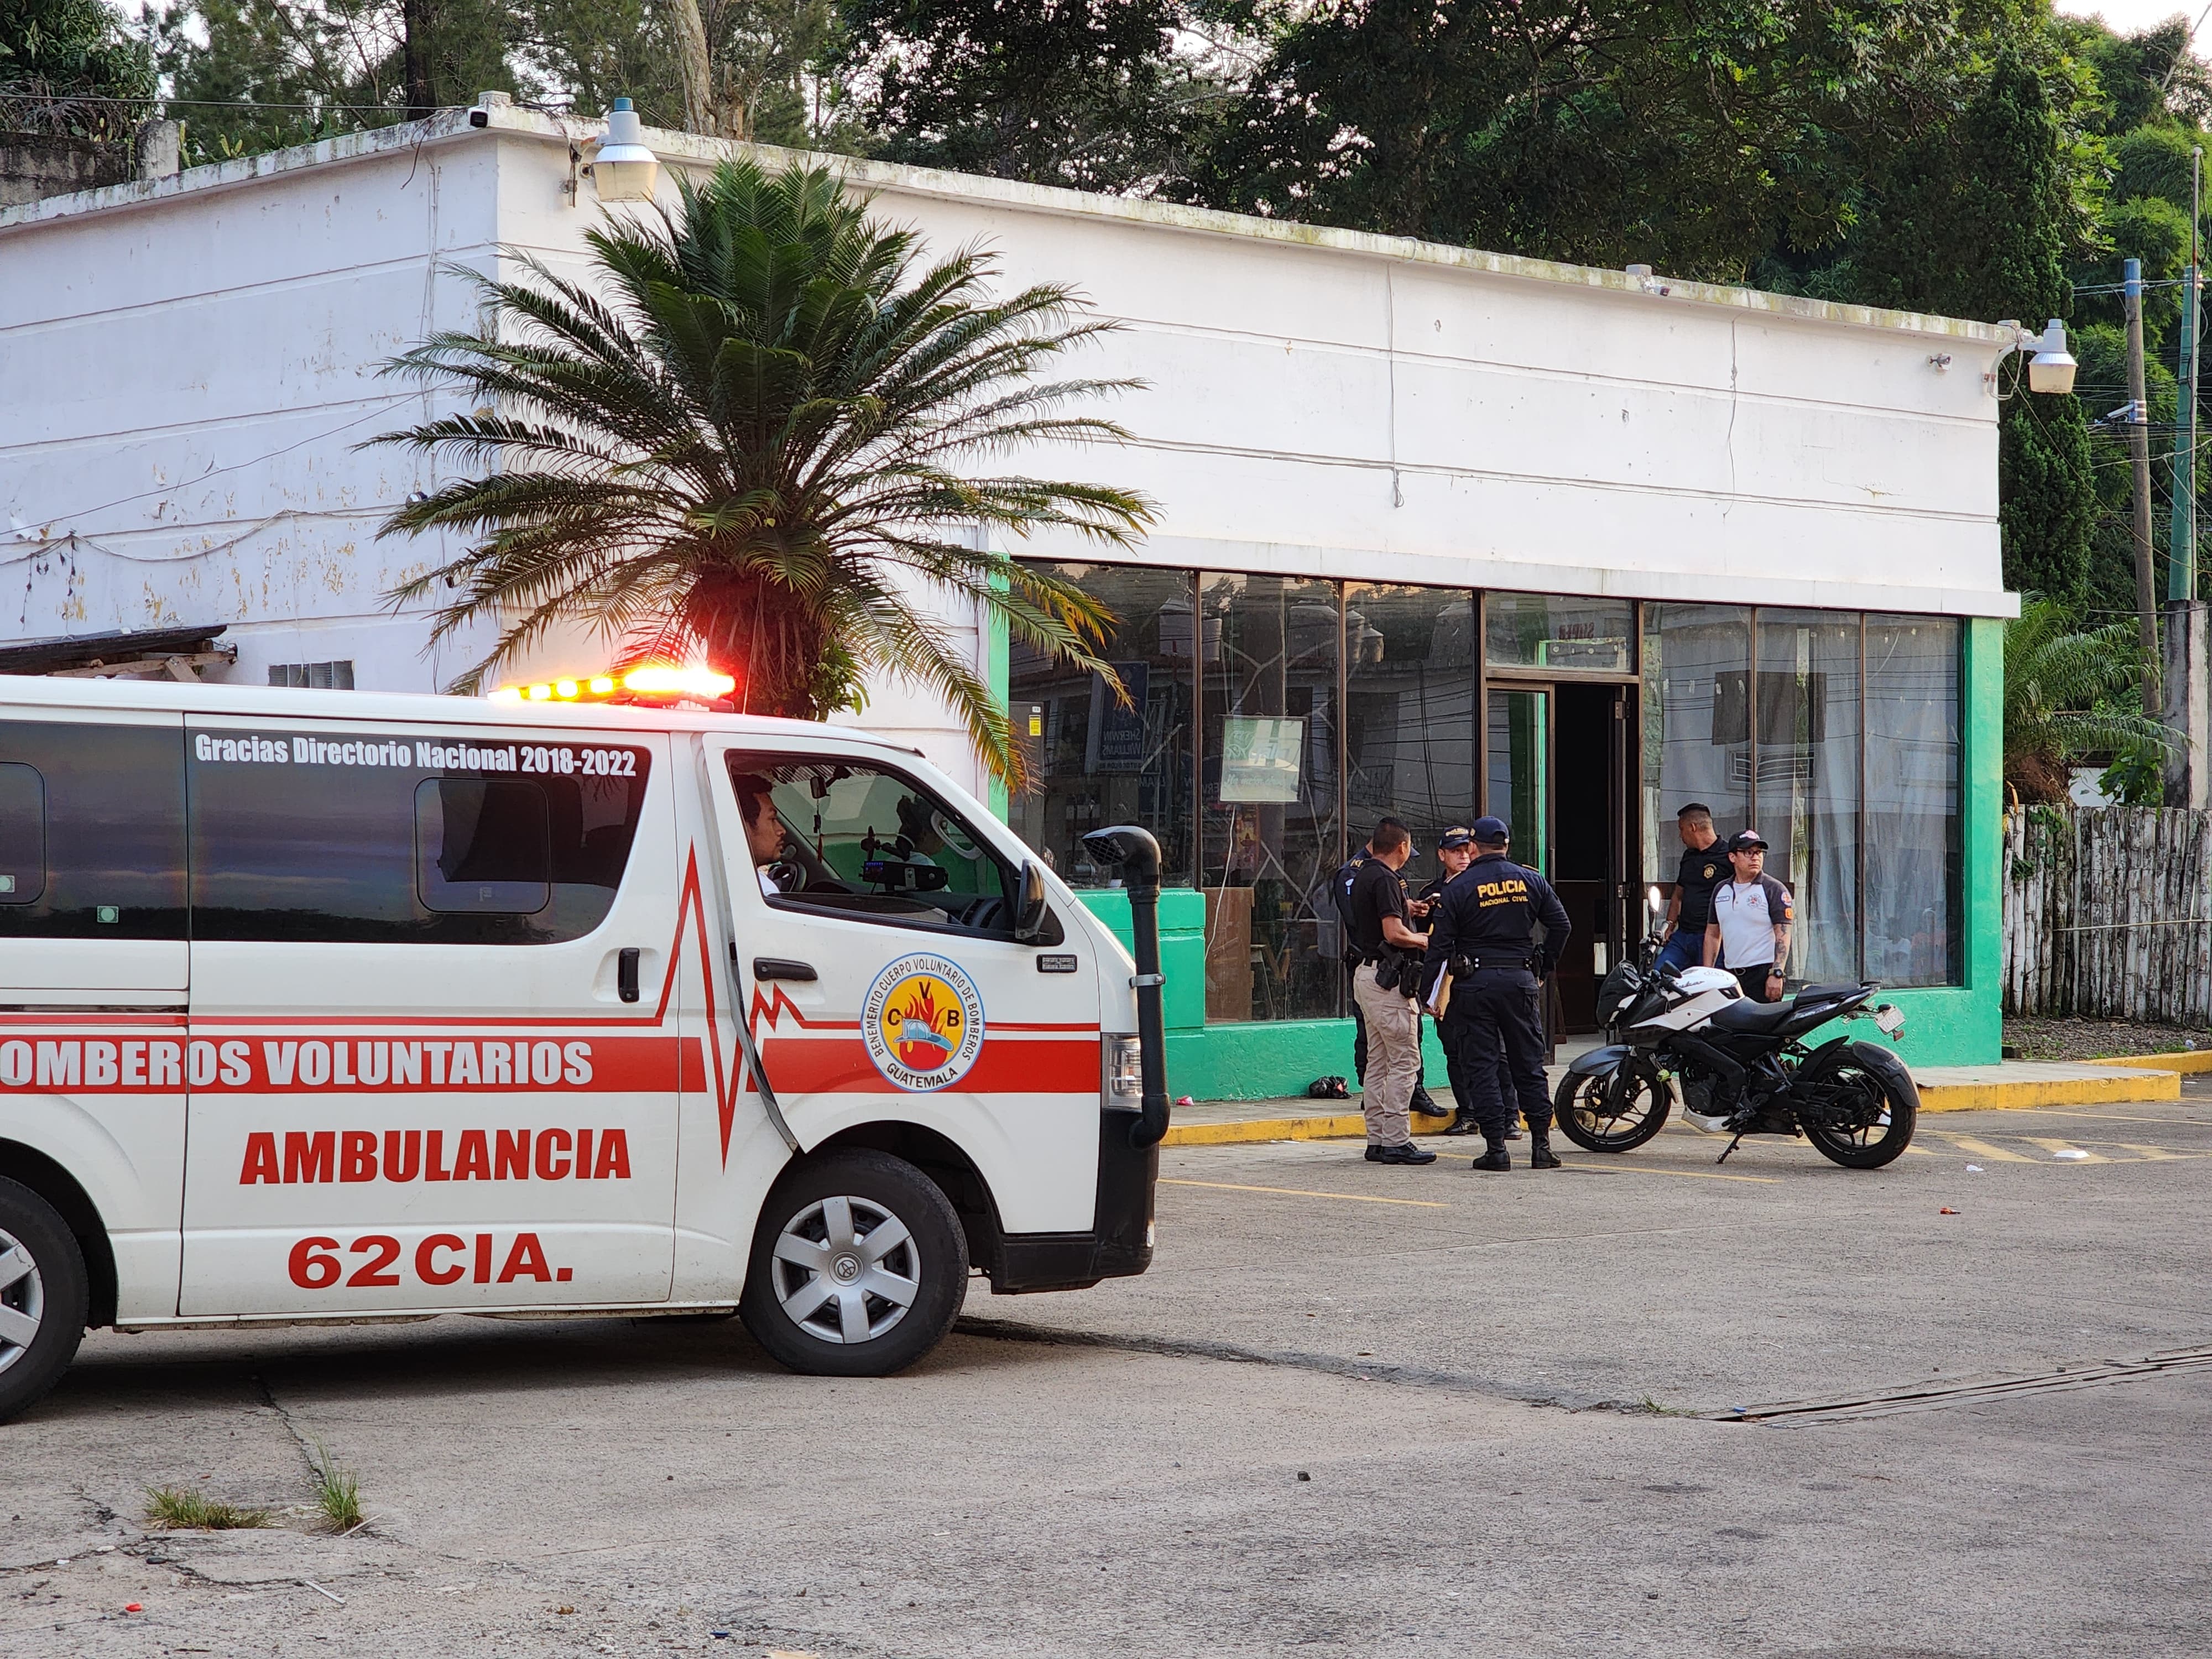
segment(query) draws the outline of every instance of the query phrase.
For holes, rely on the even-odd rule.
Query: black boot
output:
[[[1452,1115],[1451,1109],[1438,1103],[1429,1095],[1424,1086],[1417,1085],[1409,1101],[1409,1110],[1413,1113],[1427,1117],[1445,1117]]]
[[[1489,1136],[1487,1150],[1485,1154],[1473,1160],[1471,1169],[1479,1171],[1502,1172],[1510,1170],[1511,1167],[1510,1154],[1503,1140]]]
[[[1528,1129],[1530,1168],[1537,1170],[1557,1169],[1562,1167],[1560,1160],[1552,1151],[1549,1138],[1549,1123],[1540,1127],[1532,1124]]]
[[[1452,1123],[1441,1133],[1452,1136],[1463,1136],[1479,1133],[1480,1130],[1480,1123],[1474,1115],[1464,1109],[1460,1109]]]

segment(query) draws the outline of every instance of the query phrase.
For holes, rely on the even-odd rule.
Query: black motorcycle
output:
[[[1889,1003],[1866,1007],[1878,985],[1810,985],[1778,1003],[1760,1003],[1743,996],[1732,974],[1714,968],[1654,968],[1660,941],[1645,939],[1635,961],[1615,964],[1599,988],[1596,1012],[1611,1041],[1574,1059],[1555,1093],[1555,1116],[1565,1135],[1588,1152],[1624,1152],[1650,1140],[1666,1124],[1679,1091],[1686,1120],[1703,1131],[1731,1135],[1723,1163],[1747,1134],[1802,1135],[1832,1162],[1854,1169],[1880,1168],[1899,1157],[1911,1141],[1919,1105],[1917,1087],[1903,1063],[1890,1050],[1840,1034],[1811,1048],[1800,1039],[1833,1019],[1870,1019],[1894,1043],[1904,1030],[1903,1015]]]

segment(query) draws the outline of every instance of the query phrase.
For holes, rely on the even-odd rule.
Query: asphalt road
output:
[[[1932,1117],[1903,1161],[1875,1175],[1838,1170],[1804,1146],[1756,1141],[1716,1170],[1720,1142],[1673,1130],[1634,1155],[1479,1176],[1457,1156],[1419,1170],[1368,1166],[1345,1144],[1178,1150],[1164,1160],[1159,1262],[1146,1279],[1055,1298],[971,1298],[961,1333],[907,1377],[836,1383],[780,1373],[734,1323],[441,1320],[402,1328],[95,1337],[54,1397],[0,1437],[0,1651],[9,1655],[515,1655],[775,1650],[824,1655],[1793,1655],[1857,1659],[2211,1651],[2212,1287],[2203,1269],[2211,1208],[2212,1090],[2194,1081],[2181,1103]],[[271,1530],[213,1535],[149,1532],[143,1489],[166,1482],[291,1511]],[[307,1446],[318,1441],[359,1472],[368,1525],[343,1540],[309,1530]]]

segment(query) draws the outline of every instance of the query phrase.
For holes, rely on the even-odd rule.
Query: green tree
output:
[[[196,161],[244,155],[402,119],[420,100],[434,107],[466,104],[481,90],[523,91],[509,56],[522,37],[520,15],[507,0],[439,0],[435,10],[407,13],[396,0],[323,0],[311,7],[287,0],[182,0],[149,20],[161,73],[172,88]],[[409,25],[414,25],[415,70],[428,81],[410,89]]]
[[[896,161],[1086,189],[1120,190],[1147,186],[1168,173],[1186,169],[1185,149],[1224,91],[1201,58],[1177,51],[1179,32],[1194,20],[1187,0],[843,0],[845,33],[836,57],[836,70],[852,88],[852,115],[875,152]]]
[[[106,141],[125,137],[145,112],[129,106],[150,97],[157,87],[152,53],[103,0],[0,0],[0,97],[20,113],[0,108],[0,126],[40,129]]]
[[[2015,51],[2001,55],[1980,92],[1957,119],[1923,132],[1905,147],[1852,255],[1854,296],[1868,303],[1988,320],[2009,316],[2039,327],[2046,318],[2069,318],[2074,307],[2066,264],[2076,220],[2061,164],[2062,133],[2041,74]],[[2087,581],[2090,538],[2096,515],[2094,479],[2087,425],[2079,399],[2030,394],[2017,374],[2007,374],[2000,428],[1999,471],[2004,573],[2007,586],[2069,603],[2080,599]]]
[[[2137,689],[2143,666],[2133,622],[2122,621],[2085,630],[2076,628],[2069,604],[2032,593],[2025,597],[2021,617],[2006,625],[2003,714],[2004,772],[2007,783],[2024,802],[2056,802],[2066,799],[2070,767],[2085,760],[2164,750],[2172,740],[2165,727],[2139,713]]]
[[[1830,249],[1851,230],[1858,191],[1908,134],[1945,119],[1971,95],[1984,42],[2032,23],[2036,9],[2024,0],[1971,0],[1904,6],[1873,0],[1530,0],[1508,8],[1461,0],[1324,0],[1310,5],[1248,0],[1251,27],[1267,36],[1267,58],[1193,188],[1213,204],[1601,265],[1645,259],[1679,274],[1740,281],[1771,251]]]
[[[473,540],[468,551],[395,590],[393,603],[439,599],[434,639],[493,622],[496,643],[454,686],[465,691],[553,630],[580,625],[617,642],[625,659],[696,653],[736,676],[749,710],[811,718],[859,706],[864,675],[884,672],[938,691],[960,715],[994,773],[1018,786],[1023,767],[1005,712],[955,640],[911,601],[914,583],[1003,620],[1017,641],[1109,676],[1093,652],[1110,618],[1072,583],[975,546],[963,526],[1017,535],[1049,528],[1112,546],[1129,545],[1152,516],[1149,502],[1124,489],[988,472],[993,457],[1054,441],[1118,442],[1121,428],[1071,407],[1133,382],[1038,378],[1055,359],[1113,326],[1085,318],[1071,289],[1052,283],[992,298],[993,261],[973,249],[926,265],[915,234],[876,222],[826,169],[793,167],[773,174],[744,161],[724,164],[704,186],[680,179],[681,214],[614,222],[590,233],[591,276],[571,281],[526,258],[524,281],[483,283],[490,318],[483,332],[438,334],[392,362],[393,372],[457,392],[477,413],[452,415],[380,438],[472,471],[390,517],[386,536],[449,529]]]

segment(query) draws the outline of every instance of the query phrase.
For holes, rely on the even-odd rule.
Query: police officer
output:
[[[1359,872],[1366,864],[1377,857],[1373,836],[1334,872],[1332,891],[1346,939],[1343,959],[1347,978],[1348,1002],[1354,1027],[1353,1076],[1364,1079],[1368,1065],[1368,1035],[1364,1018],[1357,999],[1354,984],[1362,957],[1351,943],[1356,927],[1352,896]],[[1429,1117],[1447,1117],[1453,1114],[1431,1098],[1422,1081],[1416,1079],[1408,1109],[1414,1114]],[[1407,826],[1395,817],[1380,818],[1375,834],[1380,836],[1411,835]],[[1426,915],[1426,889],[1420,901],[1408,896],[1407,915],[1416,920]],[[1401,891],[1407,887],[1402,875],[1399,877]],[[1448,875],[1430,885],[1437,887]]]
[[[1426,916],[1446,886],[1466,871],[1474,857],[1472,829],[1463,824],[1449,826],[1442,832],[1436,848],[1440,873],[1423,887],[1413,901],[1417,915]],[[1443,1133],[1457,1137],[1479,1132],[1480,1121],[1474,1106],[1474,1098],[1458,1053],[1446,1044],[1445,1054],[1448,1076],[1457,1109],[1453,1121]],[[1510,1098],[1512,1089],[1502,1048],[1495,1057],[1502,1093]],[[1520,1139],[1517,1119],[1509,1121],[1508,1139]]]
[[[1488,1147],[1472,1167],[1500,1172],[1511,1167],[1505,1139],[1516,1103],[1500,1089],[1496,1057],[1501,1044],[1520,1110],[1528,1124],[1531,1166],[1539,1170],[1561,1167],[1548,1142],[1552,1113],[1543,1063],[1544,1042],[1540,1009],[1541,969],[1556,959],[1570,933],[1570,921],[1556,894],[1540,875],[1508,860],[1509,829],[1503,820],[1486,815],[1472,826],[1476,856],[1466,872],[1446,887],[1430,912],[1430,941],[1425,968],[1425,1000],[1434,1008],[1445,975],[1458,963],[1442,1030],[1447,1051],[1458,1054]],[[1534,933],[1539,923],[1547,935],[1540,948]]]

